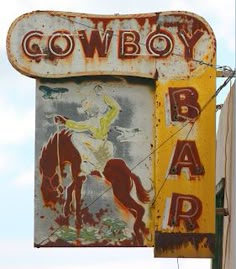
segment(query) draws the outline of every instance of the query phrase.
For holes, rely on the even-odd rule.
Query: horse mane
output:
[[[44,167],[46,166],[44,165],[48,166],[48,162],[52,162],[53,161],[55,152],[57,152],[57,138],[59,137],[60,144],[65,144],[72,140],[70,139],[72,134],[69,130],[65,129],[62,129],[62,130],[53,134],[51,134],[48,140],[44,145],[42,148],[41,153],[39,158],[40,170]]]
[[[56,132],[53,134],[51,134],[48,140],[49,141],[45,143],[43,147],[41,153],[41,157],[44,153],[45,154],[46,151],[50,149],[50,148],[56,146],[53,144],[57,142],[57,137],[58,135],[61,142],[62,142],[71,138],[72,133],[69,130],[65,129],[60,130],[62,131]]]

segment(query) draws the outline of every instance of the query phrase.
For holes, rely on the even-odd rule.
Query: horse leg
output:
[[[138,245],[142,246],[143,244],[143,235],[141,231],[143,231],[143,226],[145,226],[145,224],[142,220],[143,217],[145,212],[144,208],[139,204],[129,195],[122,195],[119,193],[118,195],[115,191],[114,194],[114,195],[123,206],[125,206],[134,217],[135,219],[133,227],[135,236],[136,236],[137,241]]]
[[[142,220],[145,211],[143,207],[134,201],[131,205],[129,203],[129,208],[128,208],[131,213],[133,213],[133,214],[135,218],[134,226],[133,226],[135,234],[137,237],[138,244],[142,246],[144,242],[143,241],[142,227],[143,223],[145,225],[143,221]]]
[[[104,169],[103,173],[107,181],[111,183],[114,195],[121,204],[128,209],[135,219],[134,226],[134,232],[137,239],[139,245],[143,245],[143,237],[140,231],[144,232],[146,228],[145,224],[142,220],[145,212],[144,208],[139,204],[130,196],[130,192],[132,187],[131,172],[123,160],[119,159],[110,159],[107,163]]]
[[[67,218],[71,212],[70,205],[71,207],[72,199],[72,194],[75,187],[74,181],[72,181],[72,182],[68,187],[66,191],[66,201],[64,205],[64,214]]]
[[[137,212],[136,217],[135,224],[133,225],[137,225],[138,229],[141,230],[143,235],[147,235],[149,233],[149,229],[146,226],[146,225],[143,220],[143,217],[145,213],[145,211],[143,207],[141,205],[137,204],[136,208],[135,208]]]
[[[81,177],[76,177],[78,178],[74,181],[75,191],[76,209],[76,226],[78,235],[81,228],[82,224],[81,217],[81,193],[83,181],[87,178],[84,176],[79,176]]]

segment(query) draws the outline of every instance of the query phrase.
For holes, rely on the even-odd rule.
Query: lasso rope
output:
[[[56,168],[59,179],[59,182],[58,189],[60,185],[61,187],[62,185],[62,179],[61,168],[60,161],[59,142],[60,142],[59,139],[59,134],[60,130],[59,128],[59,124],[56,124],[57,128],[57,135],[56,133],[57,139],[57,163],[58,161],[57,170]]]

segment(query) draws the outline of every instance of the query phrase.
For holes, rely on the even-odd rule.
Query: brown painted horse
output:
[[[47,144],[43,147],[39,161],[39,166],[41,178],[41,190],[44,203],[47,207],[55,208],[56,203],[64,203],[64,214],[67,218],[72,213],[71,208],[74,192],[76,203],[76,227],[79,231],[81,227],[81,192],[83,181],[87,178],[84,176],[80,176],[81,171],[80,167],[81,163],[81,156],[71,141],[71,132],[67,130],[63,129],[61,131],[54,134],[49,140]],[[148,233],[148,231],[143,220],[142,220],[145,212],[144,207],[135,201],[130,194],[134,182],[135,183],[137,196],[139,200],[143,203],[149,202],[149,194],[143,187],[138,177],[133,173],[131,171],[122,159],[110,159],[106,164],[103,173],[106,179],[110,184],[112,188],[114,196],[118,202],[130,212],[135,217],[134,227],[133,227],[137,245],[143,245],[143,235]],[[65,165],[69,165],[71,170],[72,181],[66,189],[66,199],[63,198],[64,188],[62,182],[66,175],[64,172]],[[100,174],[96,170],[94,174]]]

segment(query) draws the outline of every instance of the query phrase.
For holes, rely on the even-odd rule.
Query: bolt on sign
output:
[[[214,34],[204,19],[192,13],[184,12],[165,12],[130,15],[97,15],[49,11],[36,11],[22,15],[16,19],[9,28],[7,40],[7,50],[9,61],[21,73],[36,79],[35,195],[35,247],[58,246],[141,246],[154,247],[154,257],[212,257],[214,250],[214,225],[215,213],[214,195],[215,145],[215,102],[214,98],[216,73],[214,69],[216,58],[216,44]]]

